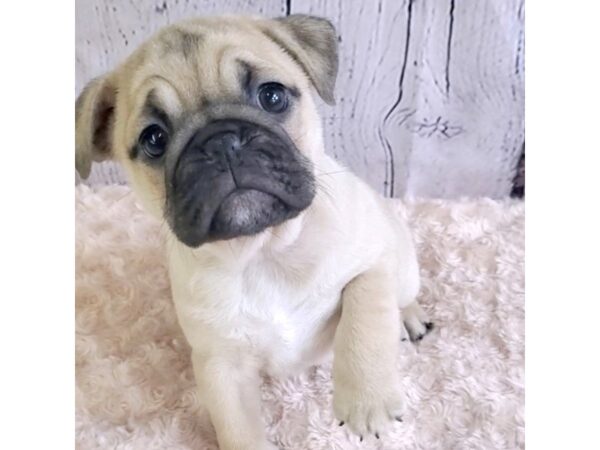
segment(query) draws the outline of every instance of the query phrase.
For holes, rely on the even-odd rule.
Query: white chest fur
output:
[[[368,268],[384,249],[392,245],[396,234],[382,210],[382,206],[370,191],[349,174],[343,174],[327,185],[329,194],[338,189],[344,191],[337,195],[318,195],[313,204],[303,215],[256,236],[212,243],[193,250],[183,246],[173,239],[169,243],[169,259],[173,296],[180,324],[194,351],[217,351],[227,345],[255,355],[265,370],[271,373],[287,372],[315,361],[331,344],[341,306],[340,297],[343,289],[350,280]]]
[[[184,253],[175,252],[171,256],[171,277],[175,302],[181,326],[193,349],[209,348],[215,345],[234,345],[254,354],[263,361],[264,369],[271,373],[286,372],[317,358],[325,351],[331,341],[339,313],[341,291],[346,284],[360,272],[362,264],[336,265],[334,259],[350,257],[337,252],[309,251],[310,247],[289,248],[286,252],[276,254],[228,245],[221,245],[218,252]]]

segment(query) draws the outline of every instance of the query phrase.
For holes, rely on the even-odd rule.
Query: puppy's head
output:
[[[178,239],[192,248],[207,242],[255,234],[296,216],[310,205],[315,194],[314,162],[323,150],[321,126],[312,95],[315,90],[327,103],[332,103],[337,67],[337,48],[334,28],[326,20],[307,16],[291,16],[280,19],[229,17],[198,19],[165,28],[144,44],[114,71],[91,82],[78,98],[76,106],[76,168],[83,178],[89,174],[91,162],[114,158],[125,167],[132,185],[150,211],[163,216]]]

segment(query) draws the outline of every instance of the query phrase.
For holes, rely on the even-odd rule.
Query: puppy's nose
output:
[[[238,133],[231,131],[225,131],[214,134],[205,141],[204,146],[205,151],[210,154],[216,154],[225,152],[232,154],[237,153],[241,147],[241,142]]]

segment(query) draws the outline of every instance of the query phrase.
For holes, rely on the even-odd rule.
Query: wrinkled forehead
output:
[[[132,76],[124,82],[129,84],[127,90],[133,103],[141,105],[150,95],[166,111],[175,114],[197,109],[203,105],[222,102],[238,102],[250,85],[263,82],[278,82],[294,89],[304,88],[306,81],[300,68],[289,55],[258,28],[250,23],[211,22],[207,21],[167,28],[148,42],[132,60],[135,70],[128,71]]]

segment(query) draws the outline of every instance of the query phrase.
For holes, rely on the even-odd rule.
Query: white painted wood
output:
[[[414,2],[412,16],[414,20],[411,34],[414,38],[414,45],[409,51],[409,61],[417,61],[417,66],[408,64],[403,97],[395,110],[389,131],[390,140],[406,151],[408,160],[408,173],[405,180],[399,179],[399,191],[426,197],[450,197],[461,195],[501,197],[509,195],[524,140],[523,5],[523,0],[463,0],[440,2],[430,0]],[[445,2],[446,8],[438,7]]]
[[[292,11],[326,16],[335,23],[342,37],[339,83],[337,90],[339,103],[326,117],[326,137],[329,149],[352,169],[385,194],[393,196],[457,197],[462,195],[501,197],[509,195],[524,137],[523,20],[523,0],[517,0],[363,0],[350,2],[319,0],[293,0]]]
[[[334,2],[323,0],[294,0],[292,4],[292,13],[304,13],[328,17],[335,25],[340,37],[340,64],[336,94],[337,101],[334,108],[322,108],[325,116],[326,144],[327,150],[382,193],[391,194],[392,170],[404,164],[393,160],[395,155],[386,149],[381,127],[382,120],[394,99],[396,92],[397,78],[402,68],[403,56],[402,52],[406,39],[403,16],[404,12],[399,6],[403,2],[393,1],[374,1]]]
[[[394,196],[404,195],[437,197],[480,196],[503,197],[509,194],[524,138],[523,21],[523,0],[381,0],[335,1],[327,0],[207,1],[77,0],[77,92],[90,79],[110,69],[151,33],[160,27],[184,17],[225,12],[246,12],[277,16],[287,12],[316,14],[327,17],[336,25],[341,38],[340,70],[336,92],[338,101],[335,107],[323,107],[327,150],[382,193]],[[123,175],[110,163],[94,167],[90,183],[121,181]]]

